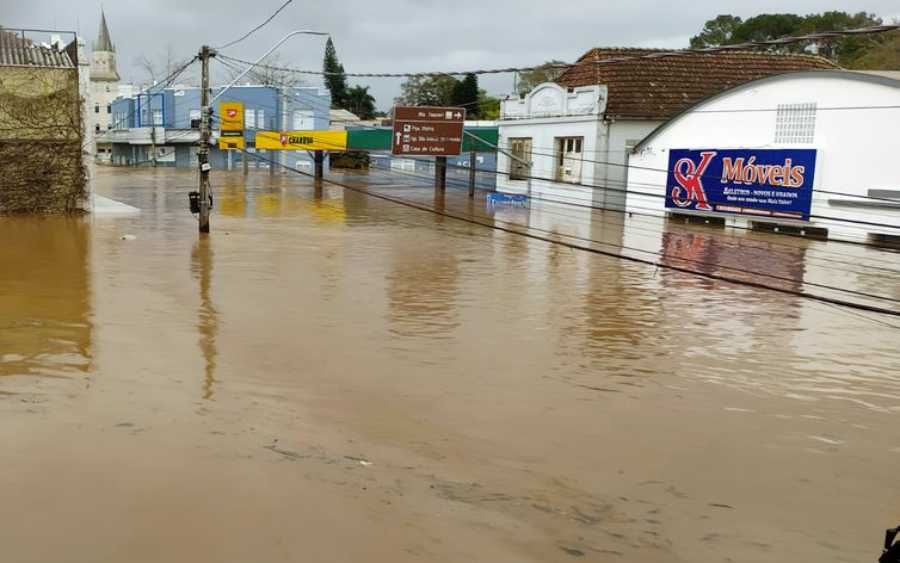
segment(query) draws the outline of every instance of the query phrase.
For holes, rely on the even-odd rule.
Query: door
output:
[[[556,180],[560,182],[577,184],[581,182],[583,161],[583,137],[564,137],[562,138],[557,138],[557,167]]]

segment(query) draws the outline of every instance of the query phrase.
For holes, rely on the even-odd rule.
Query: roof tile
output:
[[[648,119],[666,119],[708,97],[742,83],[774,75],[797,71],[840,68],[828,60],[818,56],[803,54],[782,54],[767,52],[728,51],[713,53],[632,48],[596,48],[583,55],[576,64],[564,72],[556,82],[567,87],[603,84],[609,88],[606,116],[617,118]],[[657,54],[652,58],[633,58]]]

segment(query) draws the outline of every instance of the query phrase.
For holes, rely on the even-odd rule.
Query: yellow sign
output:
[[[219,137],[219,144],[218,146],[220,150],[235,149],[240,150],[244,150],[246,145],[243,135],[239,136],[227,137]]]
[[[240,102],[221,102],[219,106],[221,127],[221,131],[243,131],[244,127],[244,105]]]
[[[285,132],[269,131],[257,131],[256,136],[256,148],[268,150],[290,150],[294,151],[309,150],[332,150],[341,151],[347,149],[347,131],[289,131]]]

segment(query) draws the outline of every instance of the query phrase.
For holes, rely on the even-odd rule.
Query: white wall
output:
[[[814,148],[818,150],[814,189],[843,192],[865,197],[870,189],[900,189],[900,169],[896,162],[900,153],[900,109],[827,109],[867,106],[900,106],[900,81],[894,86],[865,81],[852,73],[822,71],[797,73],[788,77],[758,81],[701,104],[674,120],[630,157],[627,206],[629,211],[664,214],[666,173],[669,149],[738,148]],[[779,104],[813,103],[817,104],[814,142],[804,145],[775,143],[776,111]],[[814,193],[811,214],[847,219],[900,225],[900,214],[895,211],[841,207],[833,204],[834,199],[850,200],[854,198]],[[900,235],[900,230],[861,226],[813,218],[814,226],[828,228],[832,236],[858,239],[868,232]],[[653,196],[634,195],[638,192],[647,192]],[[745,218],[730,220],[742,224]]]
[[[597,149],[597,130],[599,122],[594,117],[581,117],[577,118],[550,118],[543,120],[518,121],[510,123],[502,123],[500,127],[500,147],[508,152],[510,148],[510,139],[523,137],[532,139],[532,168],[529,175],[536,178],[555,178],[556,170],[555,146],[557,137],[583,137],[583,153],[587,155],[594,154]],[[498,192],[525,194],[530,192],[532,196],[548,199],[571,200],[591,204],[593,191],[589,188],[539,180],[510,180],[511,159],[501,151],[498,155],[498,175],[497,182]],[[581,184],[595,184],[594,165],[589,162],[583,162]]]
[[[625,207],[627,182],[627,166],[630,149],[634,147],[659,125],[662,121],[634,120],[624,120],[608,123],[608,138],[600,141],[601,151],[587,157],[607,164],[597,164],[596,180],[595,184],[609,188],[595,190],[594,204],[602,208],[620,210]],[[601,128],[601,136],[606,134]]]

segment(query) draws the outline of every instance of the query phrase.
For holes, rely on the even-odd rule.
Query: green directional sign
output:
[[[391,151],[393,135],[392,129],[388,128],[348,128],[347,149],[364,151]],[[463,137],[462,152],[494,152],[499,142],[499,129],[495,127],[466,127]]]

